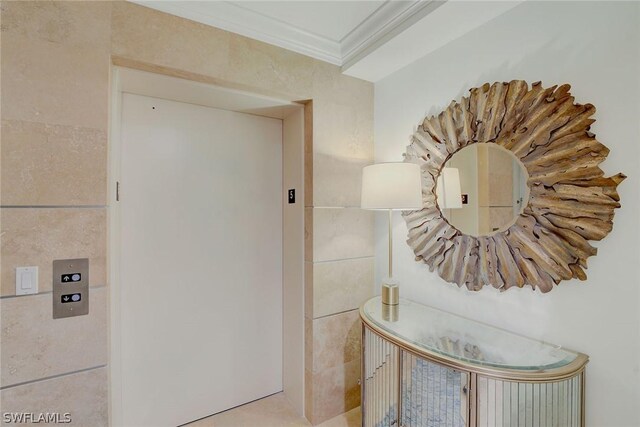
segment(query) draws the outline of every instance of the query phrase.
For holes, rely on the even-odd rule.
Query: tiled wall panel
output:
[[[103,367],[36,382],[1,390],[0,395],[3,413],[9,412],[14,414],[27,413],[33,413],[36,417],[41,413],[59,413],[61,418],[68,412],[71,422],[58,425],[69,425],[79,427],[99,427],[108,425],[108,369]],[[3,421],[3,425],[38,426],[47,425],[42,423],[16,423],[6,424]]]
[[[107,131],[74,126],[52,125],[43,123],[13,120],[3,120],[1,126],[2,150],[1,166],[2,170],[1,201],[2,206],[25,205],[31,206],[92,205],[106,205],[107,171]]]
[[[323,262],[314,264],[312,281],[313,287],[313,317],[316,318],[359,308],[361,304],[374,295],[374,261],[372,257],[364,257],[344,260]]]
[[[1,377],[0,386],[4,387],[107,364],[108,357],[107,346],[106,311],[107,307],[108,289],[104,287],[90,289],[89,314],[72,318],[52,319],[52,294],[31,295],[0,299],[2,331]],[[6,404],[2,410],[14,410]]]
[[[373,256],[374,250],[373,232],[374,212],[355,208],[314,208],[313,213],[313,262],[330,261]]]
[[[39,270],[39,292],[52,291],[52,261],[56,259],[89,258],[90,264],[89,282],[91,286],[105,286],[107,281],[106,266],[107,236],[107,213],[105,208],[3,208],[1,214],[1,222],[2,238],[0,254],[0,261],[2,265],[2,296],[15,295],[15,268],[21,266],[37,266]]]

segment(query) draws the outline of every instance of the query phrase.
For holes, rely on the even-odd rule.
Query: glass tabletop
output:
[[[387,310],[383,310],[380,295],[371,299],[364,304],[361,311],[365,318],[383,331],[410,343],[419,349],[476,365],[507,369],[533,371],[542,371],[561,367],[569,364],[577,358],[580,354],[554,345],[529,338],[485,324],[404,299],[400,299],[396,314],[390,317]]]

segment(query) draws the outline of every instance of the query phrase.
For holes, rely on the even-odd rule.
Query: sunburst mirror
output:
[[[611,231],[614,209],[620,207],[617,185],[625,179],[624,173],[606,178],[600,165],[610,151],[589,131],[595,111],[594,105],[575,103],[568,84],[544,88],[539,81],[531,85],[519,79],[508,83],[498,82],[470,89],[470,95],[452,103],[441,113],[426,118],[419,124],[405,153],[405,161],[420,164],[422,172],[424,209],[403,213],[409,230],[407,242],[414,252],[417,260],[425,263],[445,280],[476,291],[488,285],[503,290],[527,285],[547,293],[562,280],[586,279],[587,258],[598,252],[588,241],[601,240]]]

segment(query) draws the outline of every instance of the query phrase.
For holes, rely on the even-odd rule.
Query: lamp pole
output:
[[[392,278],[393,272],[393,270],[392,263],[393,265],[392,250],[393,245],[392,240],[392,209],[389,209],[388,214],[388,228],[389,250],[389,262],[388,266],[389,278]]]

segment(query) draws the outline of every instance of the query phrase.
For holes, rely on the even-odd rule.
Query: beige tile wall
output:
[[[292,100],[310,100],[305,109],[305,147],[306,323],[306,415],[314,425],[359,405],[359,326],[356,307],[373,292],[373,216],[359,209],[360,168],[373,162],[373,84],[342,75],[338,67],[276,47],[126,2],[2,2],[1,76],[2,104],[1,152],[2,302],[2,411],[72,411],[73,425],[101,426],[107,424],[107,361],[107,311],[106,242],[109,67],[111,62],[237,87]],[[51,260],[82,255],[91,258],[91,315],[54,321],[51,317]],[[14,297],[15,266],[36,265],[40,268],[40,295]],[[56,341],[63,336],[69,343],[68,348]]]
[[[107,283],[106,264],[106,219],[107,213],[105,208],[64,207],[52,208],[3,208],[1,225],[2,239],[1,245],[2,263],[2,296],[15,295],[15,267],[29,265],[39,265],[39,292],[48,292],[52,290],[52,260],[86,257],[90,259],[90,269],[89,282],[91,286],[103,286]]]
[[[363,257],[343,260],[317,263],[313,265],[313,276],[311,282],[313,286],[312,312],[316,318],[351,310],[359,306],[362,302],[371,297],[374,280],[374,265],[372,257]],[[362,284],[372,284],[366,287]]]
[[[110,47],[110,4],[98,2],[89,7],[80,3],[2,2],[1,77],[1,184],[0,188],[1,268],[1,357],[0,396],[3,412],[70,412],[73,425],[106,425],[108,416],[107,343],[107,313],[106,235],[107,142]],[[52,319],[51,268],[53,259],[90,257],[90,315],[56,320]],[[39,266],[39,295],[15,296],[15,270],[16,266]]]
[[[104,205],[106,198],[106,170],[104,166],[107,160],[107,133],[103,130],[82,127],[59,125],[17,120],[2,120],[2,151],[1,168],[3,172],[1,187],[1,202],[3,206],[20,205]],[[81,180],[83,185],[77,185]]]
[[[63,425],[90,427],[108,426],[108,379],[107,368],[103,367],[84,371],[1,390],[0,396],[2,400],[3,412],[24,413],[51,413],[58,412],[62,418],[65,412],[69,413],[71,422]],[[12,423],[6,425],[35,426],[43,426],[39,423]]]
[[[106,314],[108,291],[105,287],[91,289],[89,302],[90,310],[89,315],[52,321],[52,307],[50,294],[42,294],[31,297],[18,297],[1,299],[2,340],[1,369],[1,386],[5,387],[72,372],[78,370],[107,365],[107,331],[105,327],[107,320]]]

